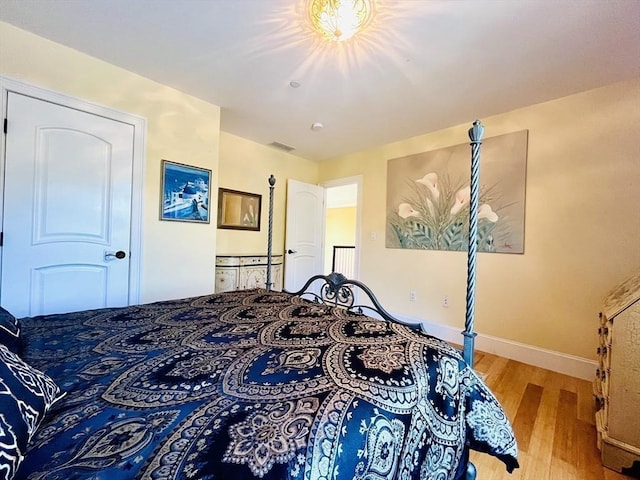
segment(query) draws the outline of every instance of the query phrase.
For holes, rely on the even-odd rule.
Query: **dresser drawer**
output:
[[[611,346],[604,344],[606,345],[600,345],[597,349],[598,358],[599,364],[599,369],[609,369],[611,365],[611,355],[610,357]]]
[[[239,259],[239,263],[241,266],[258,265],[266,265],[267,263],[267,257],[265,256],[252,256],[248,257],[240,257]]]
[[[216,266],[238,266],[240,263],[239,257],[223,256],[219,257],[216,257]]]
[[[215,278],[215,292],[218,293],[232,291],[238,289],[238,270],[235,268],[227,268],[223,267],[216,269]]]

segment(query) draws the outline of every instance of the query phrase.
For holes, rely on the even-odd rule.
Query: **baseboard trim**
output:
[[[590,381],[594,381],[597,362],[592,360],[555,351],[545,349],[484,334],[478,334],[475,341],[476,350],[515,360],[524,363],[574,377]],[[399,320],[411,323],[422,323],[429,334],[459,345],[463,343],[463,338],[460,330],[453,327],[429,322],[404,315],[394,314]]]

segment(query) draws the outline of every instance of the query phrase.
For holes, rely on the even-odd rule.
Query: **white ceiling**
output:
[[[291,153],[313,160],[321,160],[456,125],[634,77],[640,76],[640,0],[377,0],[377,15],[371,28],[347,44],[329,44],[310,31],[304,15],[304,0],[0,0],[0,19],[14,25],[221,106],[221,129],[262,144],[278,142],[297,148]],[[313,121],[325,124],[321,131],[310,130]],[[299,88],[290,87],[292,79],[301,83]]]

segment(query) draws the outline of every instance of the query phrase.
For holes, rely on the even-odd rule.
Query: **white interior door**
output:
[[[128,305],[133,151],[133,126],[93,114],[15,93],[9,91],[7,108],[8,128],[6,139],[1,293],[1,304],[17,317]]]
[[[285,242],[284,289],[291,292],[298,291],[311,276],[323,273],[324,206],[324,188],[319,186],[305,183],[289,179],[287,185],[286,231]]]

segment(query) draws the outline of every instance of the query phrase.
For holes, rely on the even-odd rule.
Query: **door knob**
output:
[[[124,251],[120,250],[116,252],[106,252],[104,253],[104,257],[105,261],[109,261],[115,259],[123,259],[126,257],[126,253]]]
[[[288,249],[286,253],[289,254],[294,254],[298,252],[296,250]]]

